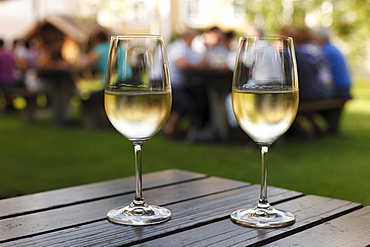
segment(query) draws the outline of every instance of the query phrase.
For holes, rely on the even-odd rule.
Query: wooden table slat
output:
[[[232,210],[233,210],[242,203],[251,206],[255,204],[259,191],[259,186],[255,185],[233,190],[229,190],[222,193],[212,194],[202,197],[198,197],[190,200],[168,205],[168,208],[173,212],[173,216],[171,220],[162,224],[145,227],[133,227],[116,225],[104,220],[63,230],[57,232],[49,233],[17,241],[11,241],[8,245],[15,244],[18,246],[47,246],[52,244],[54,246],[63,246],[67,238],[68,242],[68,246],[90,245],[94,244],[105,246],[113,246],[128,243],[142,239],[148,239],[158,235],[163,235],[184,230],[190,227],[194,227],[198,225],[205,224],[210,221],[221,220],[228,217]],[[270,199],[273,201],[281,201],[301,195],[300,193],[276,188],[270,188]],[[136,234],[140,231],[140,235]]]
[[[255,206],[260,192],[260,186],[238,181],[178,170],[168,170],[144,175],[144,197],[149,204],[166,206],[173,212],[172,219],[162,224],[146,226],[124,226],[111,223],[106,218],[107,211],[115,207],[130,203],[134,195],[133,177],[24,196],[0,201],[0,247],[43,247],[115,246],[263,246],[359,246],[370,245],[369,235],[370,207],[363,208],[361,204],[347,201],[312,195],[303,195],[302,193],[280,188],[269,187],[269,200],[274,206],[294,213],[297,217],[297,222],[291,226],[269,229],[258,229],[240,226],[231,222],[230,213],[237,209]]]
[[[186,245],[193,246],[257,246],[271,242],[288,234],[292,234],[305,228],[320,224],[324,221],[340,215],[349,211],[358,209],[361,205],[357,203],[322,197],[309,195],[285,202],[275,206],[294,213],[297,217],[297,221],[294,225],[282,228],[268,229],[258,229],[240,226],[233,223],[229,218],[218,222],[214,222],[203,226],[153,240],[149,242],[141,244],[137,246],[182,246]]]
[[[3,232],[0,236],[0,242],[22,236],[31,235],[54,230],[78,225],[105,219],[107,212],[111,209],[122,205],[126,205],[130,203],[135,195],[126,193],[125,195],[98,200],[85,203],[73,205],[21,216],[0,220],[0,228]],[[210,178],[189,181],[184,183],[177,183],[163,187],[151,189],[150,191],[144,191],[144,196],[147,202],[151,204],[169,204],[187,200],[212,194],[249,185],[249,184],[237,181],[227,179],[212,177],[208,177]]]
[[[285,238],[267,245],[268,246],[280,246],[285,247],[292,243],[293,243],[297,246],[314,246],[337,247],[345,247],[349,246],[354,247],[370,246],[370,228],[364,222],[370,222],[370,206],[366,207],[355,211],[345,215],[343,217],[337,218],[307,230]]]
[[[1,200],[0,209],[0,219],[12,216],[25,214],[48,209],[85,202],[102,198],[112,197],[118,195],[126,194],[134,192],[134,177],[128,177],[109,181],[96,183],[51,191],[38,193]],[[183,182],[195,179],[206,178],[207,175],[174,169],[171,169],[142,175],[143,177],[143,188],[148,189],[175,183]]]

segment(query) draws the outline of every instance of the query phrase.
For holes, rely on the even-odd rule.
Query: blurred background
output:
[[[234,51],[238,36],[250,35],[252,30],[269,35],[279,35],[284,27],[305,28],[311,30],[323,28],[329,31],[331,41],[343,53],[351,79],[351,98],[346,103],[340,119],[340,131],[334,135],[310,135],[306,133],[303,138],[283,138],[271,148],[269,185],[315,194],[359,202],[368,205],[370,201],[370,156],[368,152],[370,136],[370,50],[367,43],[370,32],[370,24],[367,20],[370,12],[370,0],[45,0],[0,0],[0,37],[5,45],[1,48],[15,54],[16,71],[22,83],[7,93],[7,87],[0,95],[0,197],[3,198],[134,175],[132,145],[108,124],[101,102],[96,105],[89,101],[94,93],[102,89],[102,79],[98,69],[87,62],[93,46],[92,36],[101,30],[107,36],[114,34],[145,33],[162,34],[168,45],[180,38],[190,28],[197,31],[193,49],[201,49],[209,31],[222,30],[222,34],[232,33]],[[258,148],[250,142],[240,130],[235,127],[229,141],[220,141],[205,130],[194,139],[190,139],[183,135],[178,138],[170,138],[161,132],[145,145],[144,156],[144,172],[176,168],[255,183],[259,183],[260,173],[260,160]],[[49,90],[39,82],[38,77],[48,78],[54,81],[63,80],[66,87]],[[36,61],[44,66],[44,74],[34,70]],[[90,112],[99,114],[92,124]],[[232,68],[221,69],[227,76],[232,72]],[[51,64],[44,55],[49,53],[54,60]],[[190,120],[184,120],[182,125],[188,124]],[[229,89],[230,80],[225,83]]]
[[[0,6],[1,36],[9,46],[15,39],[29,39],[32,32],[42,21],[51,22],[77,42],[86,42],[90,33],[89,28],[96,23],[111,30],[114,34],[137,33],[160,33],[168,40],[173,39],[187,27],[205,30],[213,26],[218,26],[225,30],[234,30],[243,35],[249,26],[255,26],[262,27],[268,35],[276,35],[278,30],[284,26],[291,25],[299,26],[306,25],[311,28],[320,27],[327,27],[331,29],[333,37],[350,59],[356,70],[365,73],[370,66],[366,38],[370,32],[370,25],[365,21],[370,8],[367,0],[320,0],[316,1],[284,0],[277,0],[271,1],[259,0],[146,0],[50,0],[0,0]]]

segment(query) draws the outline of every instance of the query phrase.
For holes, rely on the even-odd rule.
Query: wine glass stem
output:
[[[135,198],[133,202],[134,205],[137,206],[144,205],[145,203],[144,199],[142,195],[142,147],[143,143],[134,143],[135,164]]]
[[[266,145],[261,145],[261,159],[262,163],[261,170],[261,185],[260,198],[257,207],[262,208],[268,208],[270,205],[268,201],[267,194],[267,187],[268,169],[267,162],[268,150],[268,146]]]

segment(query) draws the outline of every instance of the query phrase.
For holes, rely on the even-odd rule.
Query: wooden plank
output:
[[[267,245],[268,246],[290,246],[294,244],[294,246],[314,246],[337,247],[341,246],[345,247],[349,246],[354,247],[370,246],[370,206],[366,207],[330,221],[307,230],[285,238]]]
[[[127,205],[133,200],[134,194],[125,194],[125,195],[107,198],[95,201],[91,201],[84,203],[54,209],[0,220],[0,242],[28,235],[32,235],[44,232],[48,232],[54,230],[106,219],[106,213],[111,209],[123,205]],[[212,177],[210,178],[194,180],[182,183],[177,183],[162,187],[144,191],[144,196],[148,203],[155,204],[169,204],[190,199],[241,187],[249,185],[242,182],[220,178]],[[27,199],[21,203],[27,203]],[[46,196],[43,200],[47,200]]]
[[[209,224],[183,232],[178,233],[142,243],[138,246],[181,246],[185,245],[194,246],[260,246],[311,227],[322,223],[329,220],[334,217],[337,217],[350,211],[358,209],[361,205],[356,203],[311,195],[297,198],[275,206],[277,207],[292,212],[296,215],[297,221],[294,225],[281,228],[265,229],[258,229],[240,226],[235,224],[228,218],[218,222],[213,222]],[[230,208],[231,211],[238,208]]]
[[[224,181],[210,177],[209,181],[213,180],[212,183],[202,185],[199,183],[195,186],[184,185],[182,188],[172,188],[172,192],[179,198],[174,199],[178,202],[166,206],[172,211],[173,215],[171,220],[162,224],[140,227],[135,227],[115,225],[105,220],[77,226],[73,226],[68,228],[48,233],[48,232],[35,236],[15,241],[8,242],[4,246],[92,246],[114,246],[125,245],[166,235],[184,231],[216,221],[226,219],[234,208],[241,205],[253,206],[256,202],[259,194],[259,185],[255,185],[239,188],[237,183],[234,190],[231,185],[227,186],[227,181]],[[270,188],[270,197],[271,201],[280,201],[299,196],[302,193],[276,188]],[[181,194],[191,194],[190,200],[185,200],[181,197],[178,197]],[[199,191],[208,190],[214,188],[215,193],[209,193],[203,196],[204,192]],[[153,203],[157,203],[153,196]],[[200,179],[198,182],[205,181]]]
[[[96,246],[115,246],[120,245],[123,243],[128,245],[138,244],[154,238],[179,232],[181,234],[185,231],[213,222],[227,218],[228,218],[231,211],[229,210],[237,204],[247,201],[248,206],[254,205],[259,194],[259,185],[249,187],[227,192],[220,194],[212,195],[207,198],[201,198],[191,201],[184,202],[177,204],[177,209],[173,211],[177,213],[167,225],[159,225],[152,229],[148,228],[142,228],[139,236],[134,228],[126,232],[118,231],[113,236],[106,233],[102,236],[97,238],[91,238],[87,243],[85,238],[82,242],[80,237],[75,246],[84,245],[86,244]],[[298,196],[301,194],[297,192],[274,188],[271,192],[271,194],[275,195],[270,197],[274,201],[287,200],[285,199]],[[165,246],[179,246],[178,243],[172,243],[168,245],[166,243]],[[245,196],[244,194],[246,189],[249,193]]]
[[[85,185],[39,193],[6,199],[0,201],[0,219],[3,219],[12,216],[22,215],[37,212],[44,210],[81,203],[102,198],[106,198],[124,194],[132,194],[134,191],[134,177],[129,177],[127,178],[119,179]],[[173,169],[145,174],[143,176],[143,189],[149,189],[174,183],[178,183],[196,179],[206,178],[207,175],[174,169]]]

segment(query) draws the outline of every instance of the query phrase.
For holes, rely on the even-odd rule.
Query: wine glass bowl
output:
[[[147,225],[159,223],[166,221],[171,218],[171,212],[165,208],[153,205],[148,205],[145,201],[142,194],[142,146],[147,141],[161,129],[167,120],[171,111],[172,99],[167,57],[163,37],[159,35],[123,35],[111,37],[106,74],[106,81],[104,101],[105,109],[108,118],[115,129],[129,140],[134,145],[135,165],[135,199],[127,206],[119,207],[109,211],[107,216],[110,221],[118,224],[131,225]]]
[[[291,213],[275,209],[269,204],[267,196],[267,156],[269,148],[275,141],[289,129],[295,118],[298,107],[298,81],[293,42],[291,38],[287,37],[241,37],[239,43],[232,87],[232,104],[234,113],[239,125],[261,148],[262,168],[260,199],[256,207],[249,209],[243,209],[235,211],[231,215],[231,220],[239,224],[248,226],[266,228],[283,226],[295,223],[295,216]]]
[[[146,141],[159,131],[166,121],[170,112],[171,92],[151,91],[139,88],[134,91],[124,91],[124,90],[117,92],[106,91],[105,96],[106,113],[113,126],[130,141]]]
[[[246,91],[247,87],[240,90],[233,90],[233,108],[238,120],[240,127],[258,144],[271,144],[281,136],[288,129],[295,117],[297,108],[298,100],[297,102],[298,92],[295,90],[280,90],[276,88],[263,87],[252,88]]]

